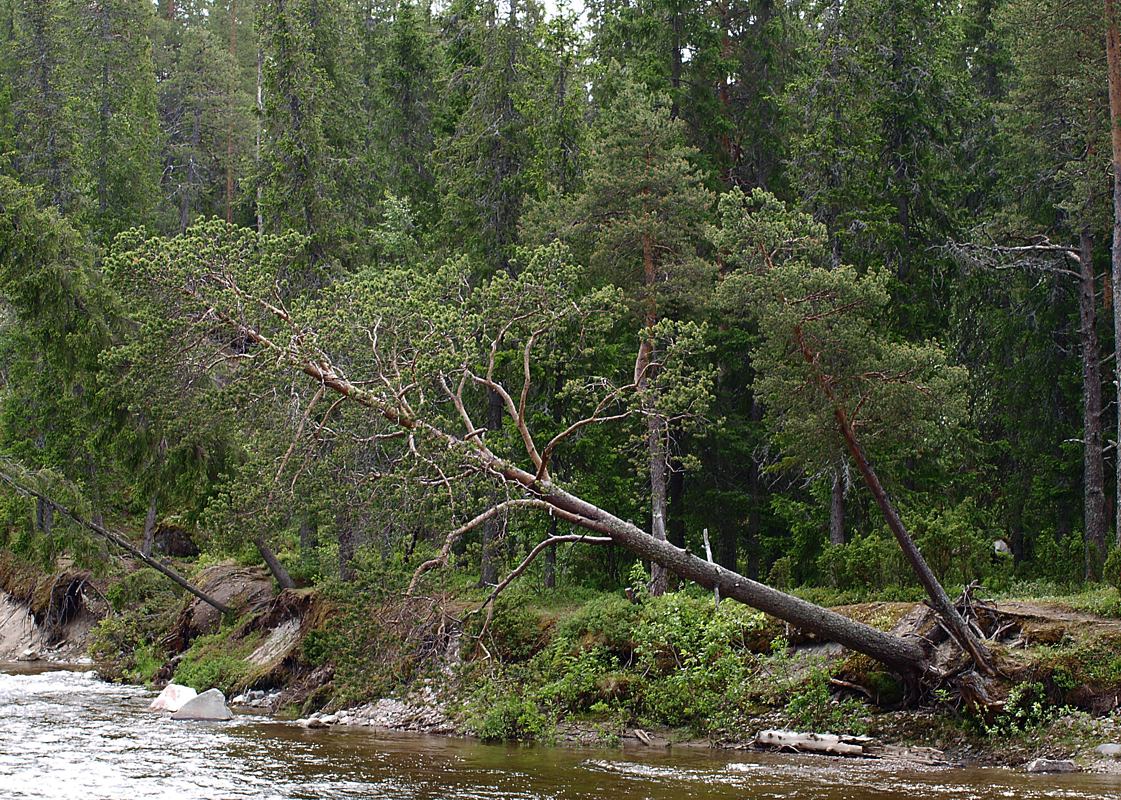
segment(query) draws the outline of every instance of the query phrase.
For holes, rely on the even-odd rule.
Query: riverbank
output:
[[[201,690],[215,687],[281,719],[313,726],[347,725],[478,738],[484,741],[530,741],[581,746],[699,746],[742,750],[762,728],[783,728],[868,736],[888,746],[937,749],[948,763],[1020,767],[1035,758],[1073,758],[1088,771],[1115,772],[1119,762],[1097,756],[1096,746],[1121,740],[1121,720],[1115,711],[1121,691],[1121,621],[1107,613],[1118,601],[1105,590],[1078,598],[1000,601],[1002,612],[1019,621],[1015,639],[1002,652],[1017,674],[1001,714],[983,719],[954,698],[931,695],[918,708],[900,709],[901,687],[875,664],[804,636],[743,606],[725,602],[715,609],[710,595],[686,590],[656,599],[590,592],[542,593],[517,587],[501,599],[491,619],[473,612],[479,601],[468,589],[405,605],[391,586],[276,591],[266,572],[224,562],[196,567],[191,578],[235,610],[225,617],[197,599],[185,600],[148,572],[130,572],[101,584],[85,575],[79,617],[102,616],[76,640],[58,634],[76,629],[56,626],[53,641],[88,647],[100,674],[112,680],[158,687],[172,680]],[[917,604],[881,601],[837,606],[841,612],[889,631],[904,623]],[[65,651],[43,648],[37,655],[54,659]],[[10,597],[34,621],[33,607]]]

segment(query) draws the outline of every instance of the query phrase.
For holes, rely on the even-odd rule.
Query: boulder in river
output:
[[[197,696],[196,690],[186,686],[170,683],[163,690],[152,702],[148,707],[148,711],[163,711],[176,712],[186,703]]]
[[[191,720],[226,721],[232,719],[233,715],[227,706],[222,692],[217,689],[210,689],[189,700],[180,708],[172,714],[172,719]]]
[[[1072,760],[1056,760],[1041,758],[1037,758],[1029,763],[1025,770],[1030,773],[1066,773],[1079,772],[1080,768]]]

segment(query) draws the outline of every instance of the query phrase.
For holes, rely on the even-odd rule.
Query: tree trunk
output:
[[[344,499],[343,504],[339,508],[336,514],[336,536],[338,548],[338,574],[340,581],[349,582],[355,578],[355,571],[351,563],[357,548],[353,517],[348,504],[350,500]]]
[[[202,110],[196,107],[193,114],[192,129],[190,141],[191,149],[188,155],[186,175],[186,185],[182,191],[180,199],[180,232],[185,231],[191,223],[193,202],[199,183],[197,155],[201,145],[201,132]]]
[[[256,109],[257,113],[254,155],[256,169],[258,175],[256,191],[256,223],[258,235],[264,235],[264,219],[262,210],[263,182],[260,178],[261,167],[264,111],[263,96],[263,51],[258,41],[256,72]]]
[[[151,556],[154,544],[154,535],[157,521],[158,507],[158,496],[154,491],[150,497],[150,501],[144,524],[142,543],[141,549],[144,555]]]
[[[53,512],[57,511],[75,523],[91,531],[119,547],[167,577],[175,583],[224,614],[230,612],[229,608],[197,588],[171,568],[152,558],[145,555],[123,536],[98,524],[79,516],[73,511],[34,489],[24,485],[11,475],[0,470],[0,479],[20,494],[35,498],[41,508],[49,508],[53,519]]]
[[[1090,229],[1083,229],[1079,238],[1079,262],[1080,272],[1079,287],[1080,339],[1082,352],[1084,439],[1083,449],[1084,463],[1083,485],[1085,540],[1085,576],[1089,581],[1100,577],[1106,549],[1106,522],[1104,494],[1102,395],[1099,346],[1096,328],[1096,284],[1093,263],[1093,241]]]
[[[683,468],[679,461],[673,459],[669,470],[668,489],[668,506],[667,539],[676,546],[683,548],[685,544],[686,533],[685,512],[685,484]]]
[[[546,486],[542,497],[549,503],[586,521],[583,526],[610,536],[616,543],[642,558],[647,559],[709,590],[719,589],[722,597],[734,599],[789,623],[800,629],[864,654],[901,673],[911,675],[925,671],[929,665],[927,654],[918,641],[886,633],[832,611],[759,583],[655,538],[636,526],[554,486]],[[508,466],[503,472],[507,477],[525,485],[534,485],[535,475]]]
[[[272,550],[268,546],[262,537],[257,537],[253,540],[270,572],[276,580],[281,589],[287,590],[296,588],[296,584],[286,569]]]
[[[54,508],[49,502],[43,498],[38,498],[36,505],[36,528],[47,537],[51,537],[53,526],[53,516]]]
[[[842,545],[846,543],[845,528],[845,501],[846,489],[843,469],[839,468],[834,473],[832,485],[829,526],[830,544],[835,545]]]
[[[884,518],[916,575],[926,591],[932,606],[951,635],[971,657],[978,670],[989,677],[996,674],[991,655],[974,635],[952,602],[915,544],[862,448],[847,414],[835,395],[827,379],[817,367],[817,355],[807,346],[801,327],[797,326],[794,332],[796,342],[806,362],[813,370],[813,379],[824,396],[832,406],[835,420],[849,452],[876,502]]]
[[[299,526],[299,538],[301,553],[306,556],[314,551],[318,546],[318,532],[317,523],[314,517],[310,514],[305,513],[301,516]]]
[[[666,479],[667,467],[666,422],[650,404],[650,400],[646,398],[647,447],[651,494],[651,535],[660,541],[666,541]],[[647,332],[659,321],[655,296],[656,271],[653,241],[648,233],[642,236],[644,268],[644,281],[647,294],[644,324]],[[652,378],[655,350],[652,341],[645,339],[640,343],[639,354],[636,360],[635,382],[641,391],[647,389]],[[651,564],[651,595],[658,596],[664,594],[668,586],[668,576],[662,566],[656,562]]]
[[[655,413],[647,416],[647,429],[651,493],[651,535],[660,541],[666,541],[666,471],[665,420]],[[651,568],[651,595],[658,596],[664,594],[668,588],[668,574],[659,564],[654,563]]]
[[[1115,381],[1117,416],[1116,442],[1117,448],[1121,448],[1121,31],[1118,24],[1116,0],[1105,0],[1105,9],[1107,29],[1107,53],[1113,181],[1113,217],[1111,259],[1111,283],[1113,299],[1113,319],[1115,348]],[[1121,456],[1115,448],[1115,516],[1114,525],[1115,543],[1121,547]]]

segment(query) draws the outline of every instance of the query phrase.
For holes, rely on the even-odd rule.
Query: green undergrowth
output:
[[[164,577],[151,570],[141,569],[126,575],[110,584],[105,593],[110,612],[93,628],[88,652],[100,675],[109,680],[147,685],[151,683],[169,655],[160,642],[172,626],[180,607],[180,596]]]
[[[681,735],[705,735],[721,738],[741,738],[751,720],[776,707],[783,708],[790,721],[814,729],[856,734],[864,729],[865,705],[855,701],[835,701],[831,695],[829,667],[822,660],[792,655],[785,640],[773,637],[763,614],[729,601],[715,608],[711,594],[688,590],[657,597],[641,597],[636,604],[617,594],[600,595],[571,610],[533,604],[533,598],[514,594],[501,600],[490,627],[480,641],[484,655],[466,664],[463,685],[471,687],[462,709],[467,728],[485,740],[547,740],[560,721],[577,721],[604,730],[605,737],[627,726],[677,729]]]
[[[251,683],[254,667],[246,658],[261,644],[263,633],[256,631],[242,635],[247,619],[225,623],[217,633],[196,637],[178,663],[172,681],[190,687],[200,692],[216,687],[227,695],[241,690]]]

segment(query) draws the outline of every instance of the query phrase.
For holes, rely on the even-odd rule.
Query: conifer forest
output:
[[[933,708],[973,736],[1020,735],[1071,709],[1108,715],[1121,688],[1121,149],[1121,34],[1114,0],[478,0],[0,0],[0,587],[57,635],[83,606],[98,619],[83,642],[103,677],[131,683],[288,692],[272,711],[295,718],[367,702],[445,675],[454,725],[485,740],[549,740],[568,718],[735,738],[768,707],[798,730],[865,733],[867,708]],[[284,660],[263,665],[249,653],[289,616],[302,622]],[[798,672],[799,647],[825,640],[845,654]],[[1047,638],[1059,607],[1090,622]],[[454,643],[455,679],[441,670]]]

